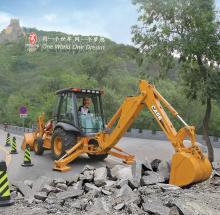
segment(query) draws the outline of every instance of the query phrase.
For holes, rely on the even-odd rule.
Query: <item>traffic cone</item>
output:
[[[10,133],[7,133],[6,143],[5,146],[10,146],[11,145],[10,142],[11,142],[10,139]]]
[[[17,154],[18,152],[17,153],[16,139],[14,136],[13,139],[11,143],[11,150],[10,154]]]
[[[27,143],[24,156],[24,160],[23,164],[20,164],[25,167],[29,166],[33,166],[33,164],[31,162],[30,145],[28,144]]]
[[[0,161],[0,207],[7,206],[14,204],[14,200],[10,197],[10,191],[7,175],[7,169],[6,162],[4,161]]]

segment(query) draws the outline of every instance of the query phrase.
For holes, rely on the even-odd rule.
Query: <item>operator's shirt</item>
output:
[[[90,114],[90,112],[88,108],[83,106],[80,106],[79,108],[79,112],[80,112],[85,115],[87,115],[89,112]]]

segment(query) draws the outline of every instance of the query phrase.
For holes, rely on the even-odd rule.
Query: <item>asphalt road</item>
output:
[[[21,149],[21,145],[23,137],[15,135],[17,142],[17,146],[18,154],[13,155],[9,154],[10,148],[5,146],[6,133],[0,129],[0,160],[6,160],[8,167],[8,173],[9,181],[12,183],[16,181],[21,180],[29,179],[34,180],[41,176],[55,177],[57,178],[61,177],[66,179],[71,178],[72,175],[81,171],[86,164],[89,164],[98,167],[105,165],[111,166],[117,164],[122,164],[121,160],[114,157],[110,156],[104,161],[96,161],[89,159],[86,155],[80,157],[71,163],[70,165],[72,169],[70,171],[63,173],[52,170],[53,162],[50,151],[45,151],[43,156],[36,156],[33,151],[31,154],[32,162],[35,165],[32,167],[22,167],[24,153]],[[117,145],[124,149],[128,152],[135,155],[137,160],[143,160],[146,156],[150,161],[156,158],[170,160],[173,153],[173,149],[171,145],[168,141],[164,141],[143,139],[133,138],[129,138],[123,137]],[[220,160],[220,148],[215,149],[215,156],[216,160]]]

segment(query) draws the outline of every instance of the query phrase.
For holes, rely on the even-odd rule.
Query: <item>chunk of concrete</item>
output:
[[[135,179],[129,179],[128,182],[128,184],[132,190],[137,189],[140,185],[140,181]]]
[[[214,181],[213,184],[215,186],[220,186],[220,179],[218,179]]]
[[[182,215],[182,212],[175,206],[174,206],[170,208],[170,214],[168,215]]]
[[[220,171],[218,170],[213,170],[212,173],[211,178],[213,178],[215,176],[220,177]]]
[[[214,170],[220,170],[220,161],[217,162],[217,161],[213,162],[212,161],[212,166]]]
[[[102,189],[98,187],[93,184],[89,183],[85,183],[84,188],[86,191],[97,190],[95,191],[101,192]]]
[[[34,193],[32,189],[28,186],[23,183],[24,182],[19,181],[15,183],[14,184],[20,192],[24,197],[25,199],[30,201],[31,203],[34,199]]]
[[[191,199],[179,198],[180,199],[174,198],[171,204],[170,202],[169,204],[177,207],[181,213],[179,214],[190,215],[209,215],[216,214],[216,210],[214,208],[210,208],[209,206],[205,204],[201,204],[201,200],[200,202],[192,201]]]
[[[55,187],[54,193],[64,192],[63,191],[63,190],[57,187]]]
[[[138,194],[136,192],[132,191],[132,190],[126,183],[118,192],[116,196],[117,197],[119,197],[123,199],[126,203],[134,203],[139,204],[140,202],[140,198]]]
[[[127,186],[128,184],[128,179],[121,179],[117,181],[115,185],[116,188],[120,188],[126,184]]]
[[[93,215],[104,215],[109,213],[109,209],[106,202],[102,199],[95,199],[94,205],[91,208],[88,212],[88,214]]]
[[[183,188],[174,185],[161,183],[156,184],[164,191],[173,191],[180,190]]]
[[[53,181],[51,179],[45,176],[42,176],[36,180],[33,185],[32,189],[34,193],[36,193],[40,191],[43,187],[45,184],[49,184]]]
[[[58,184],[66,184],[66,180],[62,178],[56,178],[55,180],[54,178],[51,184],[52,186],[56,186]]]
[[[137,161],[133,163],[131,168],[132,170],[132,175],[134,179],[138,182],[140,182],[142,175],[142,162],[138,161]]]
[[[143,187],[139,187],[138,190],[139,192],[145,196],[147,196],[156,192],[155,191],[152,187],[145,186],[141,186]]]
[[[170,174],[170,163],[167,161],[164,160],[160,162],[158,166],[158,173],[164,177],[166,181],[169,180]]]
[[[129,167],[131,166],[127,167],[120,165],[116,165],[111,169],[111,173],[112,177],[116,177],[118,179],[129,179],[133,178],[132,173],[131,167]]]
[[[106,195],[111,195],[113,193],[105,189],[102,189],[102,193]]]
[[[147,199],[142,205],[144,211],[145,211],[151,214],[162,215],[169,215],[170,213],[170,209],[168,207],[161,205],[163,204],[159,201],[154,200],[150,199]]]
[[[81,205],[80,201],[77,201],[73,203],[72,202],[71,207],[81,210],[79,209],[81,209]]]
[[[126,210],[127,214],[142,215],[150,215],[150,214],[142,210],[137,204],[132,203],[128,205],[126,205]],[[155,213],[154,215],[156,215]]]
[[[153,185],[153,184],[165,182],[165,178],[159,174],[155,172],[151,171],[146,172],[149,174],[147,176],[143,176],[141,182],[142,185]]]
[[[151,161],[151,166],[154,172],[155,170],[155,173],[158,169],[159,163],[162,161],[159,159],[155,159]]]
[[[111,180],[106,180],[105,183],[104,187],[107,188],[111,187],[115,187],[116,186],[116,182]]]
[[[76,189],[82,189],[83,181],[78,181],[77,183],[73,184],[72,188],[73,187]]]
[[[80,175],[81,174],[75,174],[75,175],[68,179],[68,185],[71,186],[73,184],[78,182]]]
[[[70,191],[59,192],[61,193],[56,194],[56,197],[60,200],[64,200],[70,198],[74,198],[82,195],[83,194],[83,190],[75,190],[77,189]]]
[[[116,210],[120,210],[124,208],[125,207],[125,203],[123,202],[121,203],[120,203],[114,206],[115,211]]]
[[[23,200],[24,198],[20,192],[17,192],[17,194],[14,198],[16,200]],[[13,198],[13,196],[11,197]],[[15,191],[14,190],[14,192],[15,192]]]
[[[55,188],[51,186],[46,184],[47,185],[44,185],[42,189],[39,191],[44,192],[48,193],[47,194],[47,195],[51,192],[53,191],[54,193],[55,189]]]
[[[95,170],[95,167],[94,167],[90,165],[85,165],[82,171],[80,172],[83,173],[86,171],[91,170]]]
[[[34,198],[42,201],[45,201],[47,197],[47,193],[45,192],[38,192],[34,194]]]
[[[66,184],[62,183],[58,183],[57,182],[56,187],[62,190],[66,191],[68,187],[67,186]]]
[[[148,158],[149,157],[145,157],[145,158],[142,164],[143,170],[144,171],[152,171],[153,170],[150,162]]]
[[[93,179],[94,175],[94,171],[92,170],[87,170],[82,173],[84,174],[80,174],[79,179],[80,180],[88,182],[91,182]]]
[[[94,184],[97,186],[101,186],[105,185],[107,178],[107,171],[106,167],[101,167],[97,169],[94,171]]]

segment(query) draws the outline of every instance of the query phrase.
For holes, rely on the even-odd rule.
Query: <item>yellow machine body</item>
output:
[[[22,150],[25,150],[26,149],[26,145],[29,144],[30,146],[30,150],[34,150],[34,143],[37,137],[43,137],[43,136],[45,132],[44,127],[45,129],[45,113],[42,113],[37,119],[38,128],[33,132],[29,133],[25,133],[24,136],[22,146],[21,145]]]
[[[92,137],[87,136],[79,137],[77,142],[71,149],[67,150],[65,155],[58,160],[54,161],[54,170],[65,171],[70,169],[68,164],[82,154],[86,153],[94,155],[107,154],[123,159],[123,163],[131,164],[135,161],[135,157],[116,146],[118,142],[131,125],[141,111],[146,107],[152,114],[172,145],[175,151],[172,160],[170,178],[169,183],[178,186],[185,186],[208,179],[210,177],[212,169],[210,162],[200,149],[196,142],[195,128],[193,126],[189,126],[179,115],[176,111],[161,95],[152,84],[144,80],[140,80],[139,85],[139,95],[126,97],[124,101],[106,126],[110,132],[102,131],[96,134]],[[176,118],[181,121],[184,125],[178,132],[173,125],[163,107],[163,106],[167,108],[170,113]],[[42,118],[39,118],[38,123],[39,129],[35,136],[39,135],[43,136],[45,130],[42,122]],[[33,141],[34,134],[25,135],[26,142],[32,143]],[[48,149],[52,145],[50,143],[52,132],[46,134]],[[191,146],[186,147],[183,142],[190,138]],[[91,139],[98,144],[89,144]]]
[[[30,149],[33,150],[34,142],[35,140],[37,135],[36,132],[31,132],[33,133],[25,133],[24,136],[22,146],[21,145],[22,150],[25,150],[26,149],[26,145],[28,144],[30,145]]]

